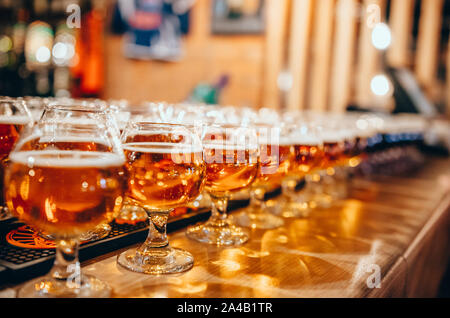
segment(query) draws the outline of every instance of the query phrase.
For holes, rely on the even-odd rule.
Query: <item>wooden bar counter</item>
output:
[[[436,295],[439,284],[447,265],[450,249],[449,223],[450,201],[450,159],[429,159],[423,168],[408,177],[377,177],[353,180],[350,198],[337,202],[330,209],[314,210],[308,218],[298,219],[287,219],[285,226],[272,230],[254,230],[248,243],[238,248],[226,248],[204,245],[188,239],[182,229],[170,234],[171,245],[191,251],[195,258],[194,268],[184,273],[172,275],[153,276],[130,272],[117,265],[116,258],[120,250],[83,263],[83,270],[109,283],[113,289],[113,297],[168,297],[249,298],[294,297],[432,297]],[[14,296],[17,285],[0,290],[1,297]]]

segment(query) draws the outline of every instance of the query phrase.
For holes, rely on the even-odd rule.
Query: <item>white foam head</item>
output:
[[[287,142],[288,140],[290,144],[297,145],[313,146],[320,145],[321,143],[321,139],[311,134],[306,134],[296,133],[298,134],[293,134],[289,136],[286,140]]]
[[[25,115],[9,116],[4,115],[0,115],[0,124],[7,124],[20,125],[24,125],[29,123],[33,120],[31,118]]]
[[[123,149],[129,151],[147,153],[163,153],[167,154],[174,153],[195,153],[202,152],[202,148],[198,145],[181,144],[175,143],[153,142],[137,142],[133,143],[129,143],[123,144]]]
[[[79,168],[88,167],[105,168],[122,166],[125,162],[123,156],[115,153],[99,152],[77,151],[45,150],[41,151],[33,151],[13,152],[10,156],[10,162],[21,163],[31,168],[37,167]]]

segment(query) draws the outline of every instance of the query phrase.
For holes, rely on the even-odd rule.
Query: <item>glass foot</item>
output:
[[[116,223],[122,224],[123,223],[135,224],[139,222],[145,222],[148,218],[148,216],[146,212],[143,208],[136,206],[127,204],[122,207],[122,208],[119,214],[115,219]]]
[[[308,203],[300,201],[299,202],[288,199],[280,199],[278,204],[275,206],[273,206],[273,213],[284,218],[303,218],[309,216],[310,212],[310,208]]]
[[[13,216],[8,209],[9,208],[0,205],[0,221],[2,221],[7,220],[12,218]]]
[[[57,279],[50,277],[39,278],[26,283],[19,291],[17,296],[20,298],[107,298],[111,296],[111,288],[104,282],[92,276],[82,274],[81,282],[77,285],[73,282],[67,280]]]
[[[105,223],[95,227],[94,229],[80,235],[79,239],[81,242],[88,241],[99,240],[108,236],[112,229],[110,225],[106,223]]]
[[[249,235],[245,229],[241,228],[229,223],[219,225],[215,225],[211,223],[207,222],[208,223],[199,224],[188,227],[186,233],[187,237],[194,240],[204,243],[220,246],[237,246],[241,245],[245,243],[249,240]]]
[[[194,263],[194,257],[188,252],[177,248],[165,247],[160,248],[151,248],[146,250],[145,252],[139,251],[140,248],[134,248],[126,251],[120,254],[117,259],[118,264],[127,269],[136,272],[148,274],[158,274],[179,273],[191,269]]]
[[[235,223],[241,226],[248,227],[255,229],[274,229],[280,227],[284,225],[283,219],[277,216],[271,214],[265,211],[266,210],[255,211],[252,209],[244,210],[237,214],[232,216]]]

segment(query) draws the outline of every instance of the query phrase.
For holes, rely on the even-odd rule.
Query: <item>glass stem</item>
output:
[[[165,211],[150,211],[146,210],[149,218],[149,228],[148,235],[145,242],[138,249],[138,251],[145,254],[150,249],[167,247],[169,243],[167,235],[167,224],[169,215],[171,210]]]
[[[216,197],[212,195],[210,195],[212,203],[211,217],[208,221],[209,224],[220,227],[227,226],[228,224],[227,206],[228,204],[228,196],[218,197]]]
[[[250,192],[250,201],[249,205],[251,210],[251,213],[255,214],[259,214],[263,212],[265,208],[264,195],[265,197],[265,189],[262,187],[254,187]]]
[[[55,239],[56,249],[56,255],[54,264],[50,274],[54,278],[60,280],[66,280],[66,284],[71,288],[79,288],[81,285],[81,269],[80,264],[78,258],[78,253],[79,241],[76,239]]]
[[[289,177],[282,181],[282,192],[283,196],[287,197],[291,199],[294,197],[295,193],[295,188],[297,184],[298,180],[296,178],[292,177]]]

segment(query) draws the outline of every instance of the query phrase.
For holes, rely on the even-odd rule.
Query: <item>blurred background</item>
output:
[[[366,109],[393,112],[418,112],[433,116],[450,116],[450,52],[449,47],[450,1],[444,0],[124,0],[0,0],[0,95],[19,96],[54,96],[95,97],[107,100],[125,99],[133,103],[148,101],[180,102],[189,100],[207,103],[292,110],[308,109],[339,112],[348,109]]]

